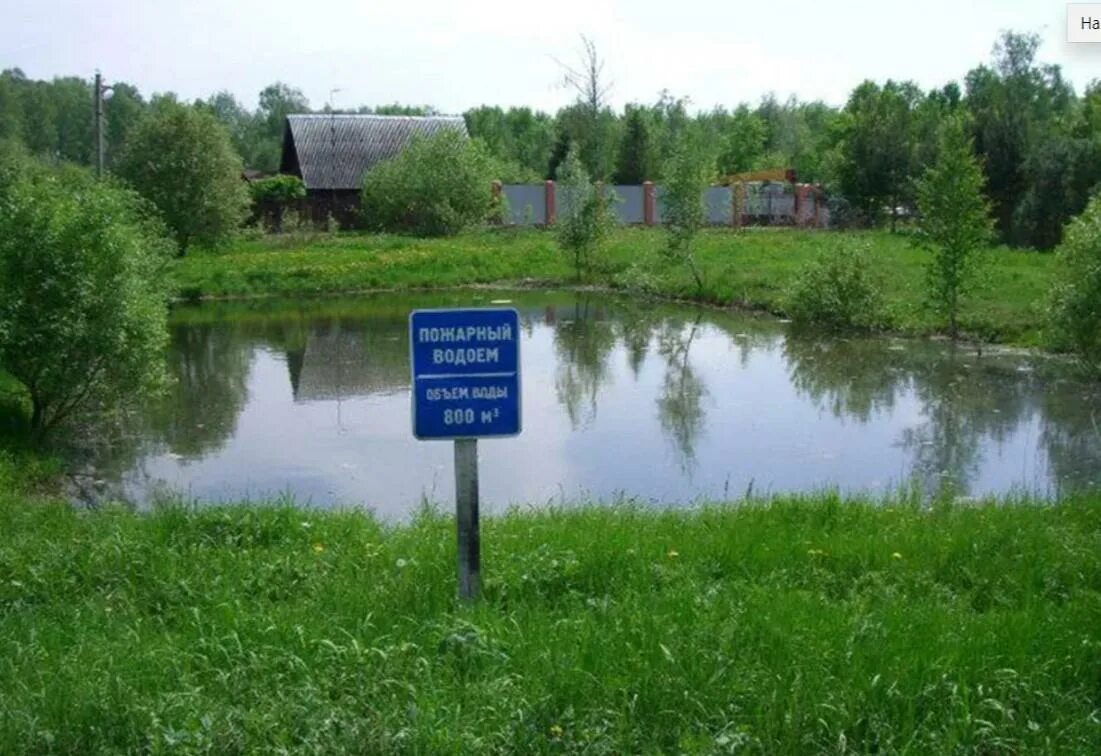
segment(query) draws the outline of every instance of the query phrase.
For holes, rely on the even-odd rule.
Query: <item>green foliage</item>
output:
[[[557,187],[558,215],[554,227],[556,238],[559,246],[571,261],[577,281],[581,281],[590,274],[601,261],[603,248],[616,223],[609,199],[605,197],[591,181],[581,162],[576,145],[568,154],[564,162],[559,166]]]
[[[547,166],[554,140],[554,120],[550,115],[524,107],[504,109],[494,106],[483,106],[466,111],[464,118],[468,132],[472,138],[482,139],[490,153],[498,158],[508,170],[499,172],[498,179],[507,182],[541,181],[547,177]]]
[[[306,198],[306,189],[302,180],[297,176],[282,174],[254,181],[248,186],[254,202],[288,203]]]
[[[889,81],[882,87],[866,80],[854,90],[844,110],[839,149],[841,157],[837,186],[849,202],[860,211],[866,223],[877,225],[886,209],[894,225],[899,210],[910,205],[911,182],[916,173],[916,153],[913,122],[915,109],[922,95],[914,83]]]
[[[796,325],[831,331],[865,330],[877,327],[882,323],[883,298],[881,276],[873,272],[871,255],[867,245],[842,244],[819,256],[803,266],[796,275],[786,295],[784,309]]]
[[[923,242],[932,248],[933,258],[928,270],[928,291],[930,303],[938,313],[948,318],[950,334],[954,337],[958,334],[958,321],[962,298],[973,285],[978,269],[978,253],[991,239],[992,227],[988,202],[983,194],[984,177],[961,119],[955,118],[945,122],[940,135],[937,160],[916,184],[917,202],[920,213],[920,231]]]
[[[976,152],[982,159],[997,229],[1002,239],[1018,245],[1051,245],[1051,232],[1059,229],[1071,213],[1082,209],[1084,196],[1066,197],[1062,185],[1066,179],[1057,178],[1058,189],[1049,184],[1059,168],[1051,165],[1052,160],[1064,160],[1071,156],[1072,146],[1050,144],[1070,115],[1074,101],[1073,89],[1063,78],[1059,66],[1037,64],[1036,57],[1040,42],[1039,35],[1006,32],[1000,36],[994,50],[993,67],[979,66],[966,75],[966,105],[971,117]],[[1062,170],[1073,175],[1082,169],[1072,163],[1062,163]],[[1045,195],[1053,192],[1058,201]]]
[[[701,269],[697,264],[693,252],[693,243],[698,233],[706,224],[706,208],[704,193],[712,178],[714,161],[689,134],[685,134],[676,142],[671,156],[662,171],[664,182],[662,186],[663,220],[667,234],[667,243],[664,251],[668,260],[687,266],[696,284],[698,294],[702,293],[704,285]]]
[[[175,237],[182,255],[193,244],[214,247],[226,242],[241,225],[247,213],[248,191],[241,177],[241,161],[233,149],[228,135],[211,114],[163,99],[154,107],[153,112],[133,129],[128,138],[116,172],[155,205]]]
[[[396,156],[372,168],[365,176],[361,198],[363,214],[367,226],[378,230],[404,232],[427,236],[450,236],[486,221],[494,209],[491,184],[494,179],[494,166],[483,145],[478,140],[471,140],[457,130],[447,129],[429,137],[416,137]]]
[[[0,366],[24,385],[32,405],[31,429],[39,436],[78,414],[137,398],[157,384],[162,372],[162,351],[166,338],[166,312],[163,269],[173,250],[160,224],[152,219],[152,211],[133,193],[109,182],[97,182],[76,167],[53,172],[27,161],[0,171]]]
[[[1089,199],[1091,191],[1101,185],[1101,134],[1078,136],[1053,131],[1032,149],[1025,163],[1024,170],[1028,185],[1014,211],[1012,237],[1016,243],[1048,251],[1058,245],[1065,225],[1069,219],[1083,210]]]
[[[1101,370],[1101,192],[1092,199],[1083,214],[1068,225],[1064,241],[1057,251],[1058,277],[1050,295],[1049,319],[1052,340],[1058,346],[1074,350],[1092,369]]]
[[[642,107],[629,105],[625,113],[623,133],[620,143],[616,167],[616,183],[628,185],[636,185],[655,180],[659,171],[657,145],[647,113]]]

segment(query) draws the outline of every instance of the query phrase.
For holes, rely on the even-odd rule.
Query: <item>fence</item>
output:
[[[728,187],[717,186],[706,189],[703,197],[708,224],[718,226],[781,225],[822,228],[829,225],[829,212],[821,191],[815,186],[807,184],[785,184],[766,182],[751,182]],[[553,225],[559,210],[555,181],[547,181],[542,184],[494,184],[494,191],[507,201],[506,225],[537,226]],[[663,216],[662,186],[647,182],[641,185],[609,185],[604,187],[605,196],[614,196],[614,212],[619,222],[629,225],[661,225]]]

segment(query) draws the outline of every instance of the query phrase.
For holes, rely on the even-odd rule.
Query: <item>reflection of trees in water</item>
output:
[[[892,409],[896,394],[906,377],[899,363],[899,355],[884,344],[869,348],[868,342],[844,339],[800,337],[792,335],[784,341],[784,353],[789,369],[790,379],[796,390],[808,396],[819,406],[826,406],[835,417],[856,419],[863,423],[867,422],[875,412]]]
[[[1101,384],[1056,380],[1044,386],[1042,423],[1040,437],[1046,451],[1056,487],[1060,493],[1101,487]]]
[[[629,366],[636,380],[637,380],[648,353],[654,332],[661,320],[654,312],[652,307],[640,306],[629,304],[617,312],[616,327],[617,335],[624,345]]]
[[[878,339],[834,340],[792,337],[784,345],[793,385],[840,419],[855,419],[865,424],[875,412],[892,409],[910,391],[922,410],[924,421],[902,432],[899,444],[911,453],[913,478],[927,495],[943,491],[968,492],[979,470],[983,441],[1002,443],[1036,410],[1037,388],[1027,374],[1016,370],[1022,359],[978,355],[954,346],[917,341],[900,344]]]
[[[88,503],[126,497],[122,479],[125,472],[149,483],[149,475],[140,464],[147,456],[164,448],[183,457],[197,457],[222,446],[235,430],[237,418],[247,399],[251,356],[250,346],[235,327],[227,324],[215,325],[209,323],[189,326],[172,325],[166,357],[166,370],[169,381],[163,396],[151,399],[147,405],[110,420],[80,429],[72,437],[72,446],[66,454],[74,496]]]
[[[554,326],[554,344],[557,357],[556,388],[558,399],[565,409],[574,429],[589,424],[596,416],[598,391],[609,378],[609,357],[616,344],[616,335],[611,323],[604,319],[589,296],[576,300],[571,314],[559,309]]]
[[[707,388],[690,363],[690,352],[700,327],[701,315],[689,324],[668,320],[663,323],[658,336],[658,351],[667,364],[661,394],[657,400],[659,419],[663,429],[668,433],[680,456],[682,471],[691,472],[695,465],[696,443],[703,429],[705,419],[701,399],[707,395]]]
[[[172,382],[164,399],[149,418],[154,435],[174,453],[187,457],[197,457],[221,447],[234,434],[237,419],[247,400],[252,351],[247,339],[233,326],[204,324],[183,327],[172,326],[167,358],[167,369]]]

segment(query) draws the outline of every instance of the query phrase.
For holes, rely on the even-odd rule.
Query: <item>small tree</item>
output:
[[[917,204],[921,215],[919,225],[923,241],[932,249],[934,257],[928,268],[928,294],[932,306],[948,319],[950,336],[958,337],[958,319],[961,299],[973,285],[978,266],[977,253],[991,238],[993,229],[988,202],[983,194],[983,174],[961,120],[953,117],[942,126],[938,141],[937,159],[916,184]]]
[[[1050,296],[1049,325],[1055,345],[1073,350],[1095,370],[1101,368],[1101,192],[1092,198],[1084,212],[1067,226],[1062,244],[1057,248],[1058,277]]]
[[[9,165],[0,181],[0,366],[24,385],[31,401],[31,430],[38,438],[78,412],[139,397],[162,378],[167,312],[162,270],[174,251],[163,227],[137,195],[108,181],[98,182],[77,168],[54,172],[28,162],[14,172]]]
[[[480,141],[468,139],[461,131],[447,129],[427,137],[417,136],[396,156],[375,166],[365,175],[361,200],[365,224],[377,230],[404,232],[427,236],[448,236],[484,222],[495,209],[490,185],[494,179],[492,161]]]
[[[127,139],[118,167],[118,174],[155,205],[175,237],[182,256],[193,242],[210,247],[225,242],[243,222],[247,215],[249,196],[241,176],[241,159],[234,151],[228,134],[208,111],[192,108],[167,99],[156,102],[153,112],[135,126]]]
[[[559,210],[555,228],[558,243],[561,249],[570,257],[578,283],[590,272],[598,261],[603,247],[614,227],[615,221],[608,201],[591,181],[580,160],[577,146],[573,145],[558,170],[558,192]]]
[[[706,208],[704,194],[712,177],[712,164],[705,152],[696,145],[689,135],[685,134],[678,139],[663,170],[663,221],[666,226],[668,237],[664,253],[669,260],[686,266],[692,274],[699,296],[703,293],[704,283],[701,271],[695,260],[692,248],[693,241],[706,221]]]

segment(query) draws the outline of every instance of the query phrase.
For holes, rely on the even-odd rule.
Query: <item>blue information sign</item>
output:
[[[412,376],[413,434],[420,440],[516,436],[521,430],[519,338],[519,320],[517,310],[509,308],[418,310],[410,314],[410,333]]]

